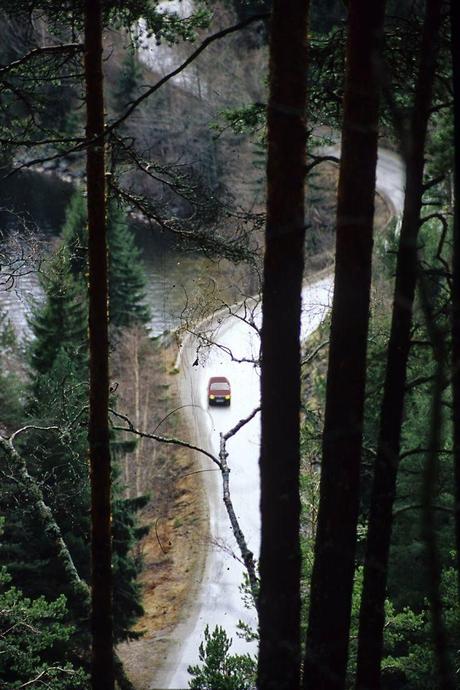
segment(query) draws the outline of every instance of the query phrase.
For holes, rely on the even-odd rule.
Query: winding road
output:
[[[257,359],[259,344],[258,331],[242,320],[243,311],[243,306],[232,315],[225,318],[218,314],[207,326],[212,326],[215,345],[211,346],[205,356],[201,355],[199,366],[191,366],[197,355],[198,340],[193,336],[188,337],[183,346],[180,358],[180,381],[182,404],[187,405],[195,437],[193,442],[217,455],[219,450],[219,433],[228,431],[241,419],[246,417],[260,404],[259,369],[249,361],[239,362],[234,360]],[[219,471],[204,472],[209,504],[210,526],[211,536],[204,575],[190,617],[176,628],[169,649],[168,658],[152,680],[151,689],[167,688],[172,689],[187,688],[190,677],[186,667],[198,662],[198,650],[207,623],[211,630],[217,625],[223,626],[233,640],[232,653],[256,652],[256,643],[247,643],[236,636],[236,625],[240,619],[253,627],[257,627],[255,611],[244,608],[239,587],[243,580],[243,565],[237,558],[238,550],[221,497],[221,479]],[[231,494],[235,509],[249,547],[257,557],[260,548],[259,470],[260,421],[258,415],[228,441]],[[302,339],[307,338],[319,325],[331,303],[333,279],[331,274],[315,282],[305,283],[302,296]],[[401,214],[404,200],[404,171],[400,159],[390,151],[380,150],[377,171],[377,190],[393,204],[397,216]],[[226,375],[232,383],[232,402],[229,408],[208,408],[206,397],[207,380],[214,375]],[[211,461],[205,458],[200,460],[203,469],[213,469]],[[260,307],[254,313],[256,326],[260,325]],[[329,150],[337,155],[337,148]]]

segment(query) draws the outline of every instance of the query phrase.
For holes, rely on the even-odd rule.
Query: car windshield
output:
[[[230,387],[228,383],[224,382],[219,382],[221,383],[211,383],[210,388],[211,391],[215,391],[220,390],[229,391]]]

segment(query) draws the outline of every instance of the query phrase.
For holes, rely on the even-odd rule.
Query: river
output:
[[[4,182],[0,194],[0,226],[3,248],[11,244],[10,254],[24,253],[24,262],[19,266],[20,277],[16,278],[13,285],[0,281],[0,308],[6,310],[20,340],[30,335],[27,319],[33,303],[39,301],[42,296],[38,275],[40,259],[49,254],[64,224],[66,207],[75,188],[72,183],[62,181],[57,175],[32,172],[18,173]],[[147,279],[145,300],[150,309],[151,317],[148,327],[152,337],[179,326],[184,307],[192,299],[198,288],[203,260],[201,256],[178,249],[173,240],[157,230],[153,230],[144,224],[132,221],[131,225],[144,267]]]

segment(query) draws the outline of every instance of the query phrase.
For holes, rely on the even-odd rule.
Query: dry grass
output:
[[[151,684],[154,670],[159,667],[167,649],[168,635],[178,622],[185,619],[195,590],[199,586],[207,550],[208,523],[207,504],[199,473],[194,475],[195,459],[190,451],[176,447],[160,447],[151,441],[143,444],[139,461],[142,467],[148,470],[141,473],[140,494],[150,494],[151,499],[142,516],[142,523],[150,527],[141,544],[144,567],[140,579],[143,591],[144,616],[138,621],[135,630],[143,633],[141,639],[119,645],[119,652],[129,677],[138,690],[147,690]],[[114,372],[119,383],[119,410],[134,419],[136,400],[151,400],[152,412],[140,409],[140,417],[149,419],[147,430],[152,431],[165,415],[178,406],[178,395],[175,376],[171,373],[176,349],[172,346],[164,348],[154,344],[144,335],[140,339],[141,347],[137,348],[143,387],[138,398],[134,389],[136,378],[133,371],[132,344],[129,337],[124,338],[114,357]],[[174,414],[161,428],[162,434],[184,438],[188,436],[185,420]],[[128,474],[130,481],[130,496],[135,495],[135,471]],[[154,372],[154,376],[147,376],[148,372]],[[130,335],[139,338],[139,333]]]

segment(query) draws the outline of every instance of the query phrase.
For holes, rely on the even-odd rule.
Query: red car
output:
[[[231,389],[230,384],[227,378],[222,376],[217,376],[209,378],[208,389],[208,401],[209,405],[224,405],[229,406],[231,401]]]

